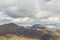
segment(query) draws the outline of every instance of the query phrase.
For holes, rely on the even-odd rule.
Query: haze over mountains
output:
[[[1,26],[5,28],[8,28],[8,27],[17,27],[18,28],[18,27],[21,27],[21,26],[25,28],[29,28],[30,29],[30,28],[33,29],[33,28],[39,28],[40,27],[54,28],[60,30],[60,25],[59,24],[34,24],[34,25],[27,25],[25,26],[25,25],[18,25],[14,23],[7,23],[7,24],[0,25]],[[5,27],[4,27],[5,26]]]

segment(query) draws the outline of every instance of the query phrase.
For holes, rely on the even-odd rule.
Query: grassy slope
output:
[[[38,40],[40,39],[32,38],[31,38],[19,36],[13,35],[15,36],[8,37],[0,36],[0,40]]]

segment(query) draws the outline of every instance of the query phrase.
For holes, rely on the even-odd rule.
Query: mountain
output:
[[[9,24],[0,25],[0,27],[18,27],[18,25],[13,23],[7,23]]]
[[[0,33],[1,35],[10,34],[14,34],[18,31],[21,30],[21,32],[23,28],[24,30],[24,27],[22,26],[18,26],[18,25],[13,23],[9,23],[9,24],[0,25]]]
[[[9,29],[11,30],[19,28],[19,27],[22,28],[22,26],[18,26],[18,25],[13,23],[9,23],[9,24],[0,25],[0,29],[10,30]]]
[[[58,23],[54,24],[46,24],[47,27],[51,28],[55,28],[57,31],[58,32],[60,33],[60,24]]]
[[[31,29],[35,30],[36,29],[43,29],[47,28],[43,25],[39,24],[35,24],[33,25],[32,25]]]
[[[11,34],[20,35],[29,36],[33,36],[31,37],[41,35],[41,33],[45,31],[44,29],[46,28],[40,25],[41,24],[36,24],[31,27],[30,29],[24,28],[24,26],[19,26],[13,23],[9,23],[9,24],[0,25],[0,33],[1,35],[6,34]],[[35,30],[37,29],[42,29],[40,30]],[[34,30],[33,31],[33,29],[34,29]]]
[[[27,37],[34,38],[38,38],[42,40],[43,40],[56,39],[57,37],[56,33],[55,35],[56,32],[51,32],[54,30],[51,31],[48,29],[44,27],[44,25],[39,24],[31,25],[33,26],[29,29],[23,27],[25,26],[19,26],[13,23],[9,23],[9,24],[0,25],[0,35],[1,35],[5,36],[9,34],[12,35],[22,36]],[[40,29],[41,30],[36,30],[36,29]],[[35,30],[32,30],[33,29]],[[56,37],[56,38],[55,39],[55,37]]]

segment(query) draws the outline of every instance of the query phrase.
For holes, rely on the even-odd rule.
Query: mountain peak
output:
[[[10,23],[1,25],[0,26],[5,27],[18,27],[18,25],[14,23]]]
[[[4,24],[7,25],[18,25],[14,23],[7,23],[9,24]]]
[[[47,28],[43,25],[39,24],[34,24],[36,25],[32,25],[31,29],[35,30],[36,29],[43,29]]]

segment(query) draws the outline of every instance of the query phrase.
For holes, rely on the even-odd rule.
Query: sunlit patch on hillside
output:
[[[0,36],[0,40],[40,40],[36,38],[30,38],[21,36],[11,35],[10,37],[8,36],[9,37],[5,36]]]

